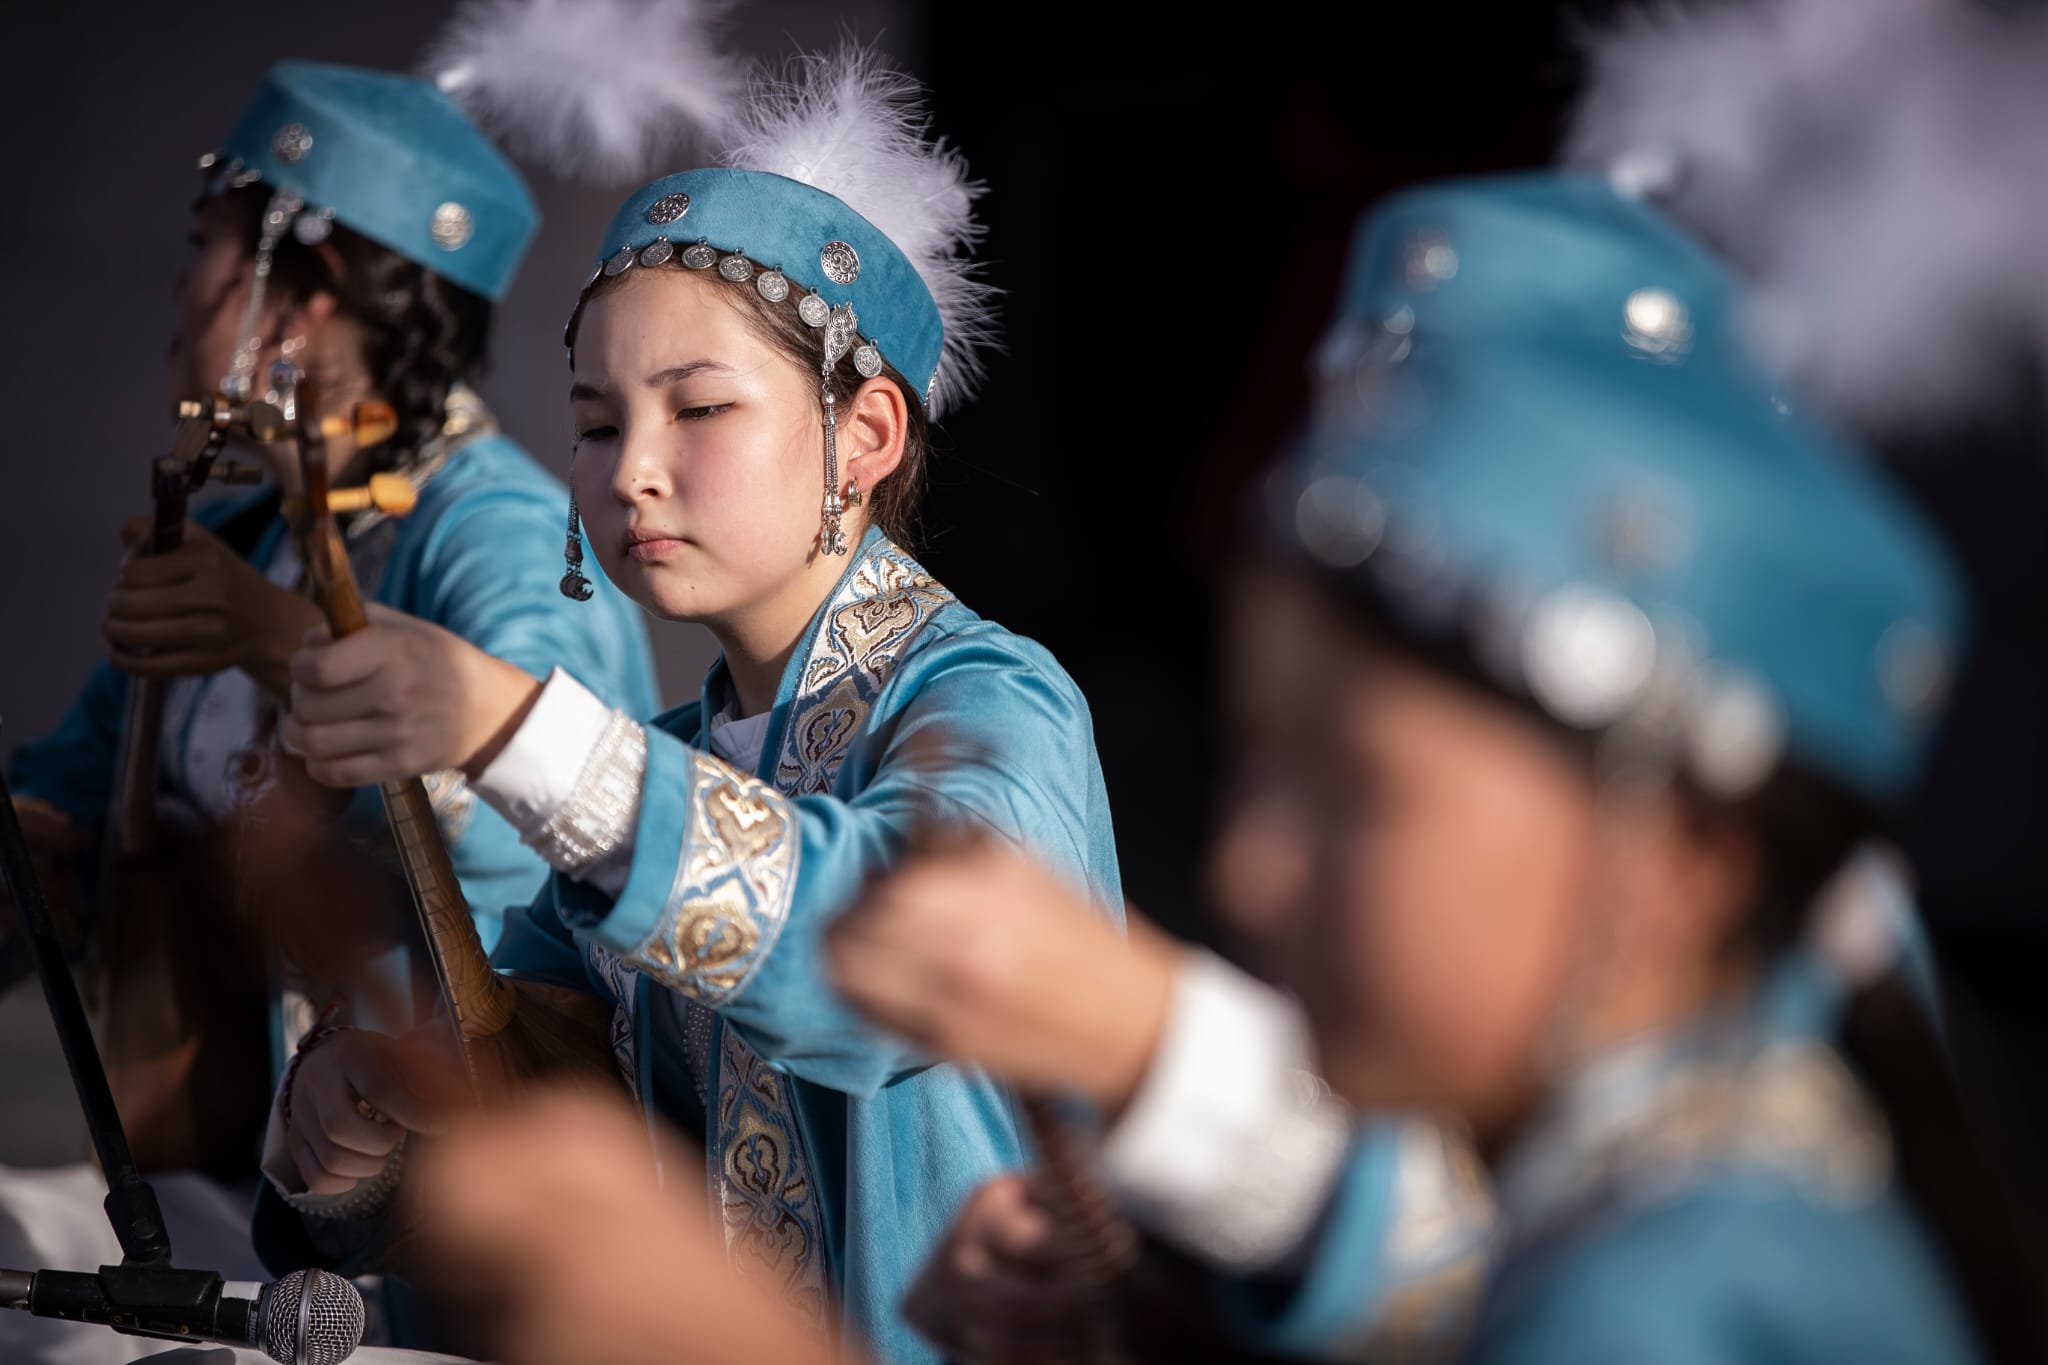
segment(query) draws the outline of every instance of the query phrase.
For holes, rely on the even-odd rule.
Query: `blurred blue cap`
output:
[[[284,62],[271,68],[215,157],[216,183],[223,187],[259,180],[275,189],[292,189],[307,203],[303,222],[337,221],[399,255],[495,302],[503,297],[539,224],[538,212],[521,177],[496,147],[449,98],[432,84],[404,76],[327,64]],[[303,240],[317,240],[304,226],[294,225]]]
[[[1649,208],[1594,178],[1536,174],[1425,186],[1387,201],[1361,224],[1336,320],[1319,353],[1318,404],[1307,434],[1267,487],[1269,525],[1288,547],[1379,601],[1404,629],[1460,640],[1499,686],[1583,730],[1631,725],[1660,742],[1707,789],[1734,798],[1757,788],[1787,759],[1877,803],[1898,797],[1920,766],[1965,630],[1960,575],[1932,530],[1854,448],[1802,415],[1749,361],[1735,331],[1736,285],[1712,256]]]

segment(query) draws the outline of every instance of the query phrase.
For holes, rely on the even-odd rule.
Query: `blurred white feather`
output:
[[[721,165],[779,174],[834,195],[885,234],[913,264],[937,304],[945,335],[933,405],[934,414],[970,394],[984,376],[984,353],[995,340],[994,289],[979,278],[969,253],[984,231],[973,217],[973,203],[984,187],[971,179],[963,156],[931,137],[918,83],[890,67],[872,51],[847,42],[835,53],[800,56],[785,73],[758,72],[724,132]]]
[[[717,0],[465,0],[424,61],[425,72],[516,155],[559,174],[611,183],[653,174],[657,159],[670,158],[693,132],[712,134],[723,124],[740,84],[739,72],[712,42],[711,27],[725,6]]]
[[[1651,198],[1723,254],[1748,284],[1744,321],[1752,341],[1809,399],[1858,426],[1898,428],[1951,417],[1994,399],[2018,370],[2016,341],[2048,356],[2048,239],[2038,229],[2048,188],[2048,18],[2000,14],[1956,0],[1666,0],[1588,36],[1589,82],[1567,139],[1565,160]]]

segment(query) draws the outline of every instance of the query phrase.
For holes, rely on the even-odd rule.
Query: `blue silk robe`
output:
[[[1028,847],[1063,871],[1113,915],[1122,904],[1107,801],[1084,698],[1044,649],[976,616],[894,545],[871,529],[785,671],[756,772],[741,773],[697,746],[725,685],[722,663],[711,672],[703,696],[648,725],[648,761],[629,878],[617,899],[557,875],[525,916],[511,918],[495,959],[501,970],[584,986],[615,1001],[614,1049],[647,1110],[704,1137],[712,1204],[737,1267],[791,1296],[822,1324],[852,1334],[885,1361],[935,1361],[938,1357],[899,1321],[900,1297],[961,1201],[983,1180],[1024,1160],[1008,1094],[983,1075],[928,1059],[853,1014],[824,980],[823,932],[873,870],[895,859],[916,822],[931,815],[967,822]]]
[[[1738,1014],[1623,1049],[1592,1063],[1516,1143],[1501,1165],[1499,1195],[1508,1238],[1483,1295],[1465,1360],[1476,1365],[1719,1365],[1948,1362],[1970,1365],[1982,1359],[1948,1273],[1895,1179],[1888,1127],[1828,1039],[1839,1016],[1841,985],[1809,955],[1794,951]],[[1377,1291],[1383,1215],[1371,1197],[1374,1158],[1363,1148],[1318,1240],[1313,1266],[1267,1339],[1316,1358],[1353,1358],[1385,1308]]]
[[[581,679],[608,702],[644,715],[655,703],[653,668],[641,612],[617,590],[602,582],[590,602],[572,602],[557,591],[567,504],[566,489],[509,439],[494,432],[474,396],[458,389],[449,411],[476,436],[457,431],[425,452],[410,474],[419,486],[417,508],[404,519],[360,518],[347,536],[350,559],[365,598],[437,623],[489,652],[542,676],[556,663],[572,663]],[[19,747],[9,777],[14,790],[50,801],[93,830],[106,820],[128,678],[102,662],[52,733]],[[428,780],[454,865],[487,945],[496,941],[506,907],[527,902],[549,871],[506,821],[477,800],[453,773]],[[229,675],[219,674],[169,689],[160,770],[173,798],[186,794],[195,722]],[[274,489],[203,508],[199,520],[212,527],[250,519]],[[289,534],[282,516],[274,516],[257,529],[248,560],[261,571],[271,564]],[[383,826],[381,800],[374,787],[358,790],[347,817],[353,827],[374,832]]]

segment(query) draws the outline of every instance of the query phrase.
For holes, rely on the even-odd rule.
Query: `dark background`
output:
[[[1049,645],[1091,698],[1130,898],[1179,930],[1203,933],[1198,865],[1215,781],[1211,597],[1245,479],[1285,437],[1356,213],[1380,194],[1416,179],[1540,164],[1554,148],[1576,77],[1560,6],[1255,6],[1197,24],[1191,11],[760,1],[739,9],[732,47],[771,57],[853,26],[932,85],[937,125],[986,181],[987,272],[1005,291],[1006,349],[985,392],[942,428],[918,549],[932,570],[978,610]],[[163,432],[161,365],[196,156],[223,133],[267,63],[287,56],[407,68],[447,9],[388,0],[287,7],[219,1],[172,6],[14,7],[0,23],[0,95],[14,138],[14,191],[1,222],[10,324],[0,335],[9,416],[0,521],[10,591],[0,596],[0,752],[50,725],[99,649],[98,606],[114,571],[116,524],[144,507],[144,462]],[[2042,916],[2048,890],[2037,776],[2048,764],[2048,540],[2038,528],[2048,489],[2040,420],[2027,412],[1899,454],[1902,472],[1960,549],[1981,603],[1978,647],[1926,792],[1901,829],[1959,1008],[1954,1038],[1978,1086],[2024,1078],[2044,1034]],[[547,224],[499,321],[489,396],[512,433],[559,472],[568,435],[558,328],[622,187],[571,185],[534,170]],[[40,1004],[17,995],[0,1014],[0,1161],[50,1151],[43,1132],[74,1130],[6,1101],[26,1090]],[[663,625],[655,631],[668,696],[688,695],[711,651],[701,630]],[[2014,1110],[2013,1135],[2031,1141],[2043,1115]],[[2044,1103],[2041,1087],[2009,1085],[2016,1105]]]

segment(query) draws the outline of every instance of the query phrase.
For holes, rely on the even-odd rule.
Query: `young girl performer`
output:
[[[335,412],[372,396],[393,405],[400,425],[391,441],[359,452],[336,440],[330,458],[338,485],[393,472],[417,487],[417,507],[403,518],[363,512],[347,528],[351,561],[368,598],[436,623],[525,668],[568,656],[582,661],[592,688],[623,706],[651,701],[654,683],[644,632],[629,603],[610,591],[581,609],[553,594],[538,552],[559,545],[567,506],[562,487],[501,432],[470,386],[483,369],[492,305],[508,288],[538,219],[524,184],[491,142],[433,84],[379,72],[293,61],[272,68],[219,150],[202,158],[201,194],[193,212],[193,260],[178,282],[180,322],[171,355],[175,398],[262,397],[273,362],[284,358],[318,379]],[[126,675],[169,679],[161,766],[171,793],[210,823],[236,810],[276,763],[273,726],[292,654],[322,615],[298,590],[302,568],[279,501],[298,481],[297,453],[289,440],[257,448],[273,481],[244,499],[208,507],[176,552],[128,558],[109,603],[106,632],[111,652],[52,735],[21,747],[10,778],[18,791],[78,830],[95,830],[107,812]],[[478,805],[456,773],[433,774],[444,836],[486,941],[494,940],[505,905],[524,902],[545,868],[504,819]],[[383,824],[374,791],[359,792],[355,814],[370,827]]]
[[[1291,941],[1284,973],[1308,1009],[1320,1071],[1359,1107],[1443,1106],[1471,1123],[1496,1181],[1507,1235],[1469,1353],[1479,1360],[1962,1361],[2037,1357],[2043,1337],[2028,1288],[2039,1261],[1998,1200],[1916,998],[1896,979],[1891,938],[1852,933],[1823,963],[1801,938],[1816,913],[1832,926],[1851,853],[1910,785],[1938,716],[1964,613],[1955,570],[1923,522],[1845,447],[1787,406],[1734,339],[1735,290],[1716,261],[1654,212],[1595,179],[1544,175],[1436,187],[1401,196],[1368,219],[1330,340],[1312,433],[1264,492],[1282,568],[1247,581],[1257,614],[1241,633],[1275,707],[1258,746],[1262,799],[1241,805],[1221,849],[1219,886]],[[1259,1020],[1273,1008],[1154,947],[1117,960],[1048,885],[987,853],[911,867],[837,927],[836,980],[886,1024],[1023,1081],[1083,1080],[1105,1102],[1157,1122],[1184,1038],[1274,1037],[1245,1075],[1281,1075],[1303,1055]],[[1339,1355],[1386,1243],[1383,1211],[1338,1192],[1296,1258],[1293,1348]],[[1097,991],[1174,999],[1150,1072],[1102,1066],[1147,1030],[1055,1028],[1011,975],[963,975],[956,961],[994,938],[1038,980],[1085,962]],[[1017,1234],[1018,1219],[985,1216],[932,1271],[971,1315],[974,1254]],[[1179,1119],[1194,1123],[1206,1089],[1182,1080]],[[1236,1188],[1218,1172],[1206,1206],[1229,1210]]]
[[[513,922],[495,957],[502,970],[576,984],[615,1000],[617,1057],[648,1108],[704,1138],[715,1211],[739,1266],[766,1279],[819,1324],[842,1325],[888,1359],[932,1359],[895,1317],[909,1275],[964,1192],[1021,1155],[1007,1098],[992,1082],[884,1038],[848,1012],[821,978],[821,932],[868,876],[891,863],[928,817],[962,820],[1036,851],[1097,907],[1120,904],[1108,811],[1084,700],[1046,651],[975,615],[902,550],[935,410],[965,392],[989,315],[961,251],[973,238],[970,184],[959,156],[928,139],[909,84],[864,51],[805,59],[788,82],[755,84],[729,129],[721,165],[664,177],[631,194],[611,222],[568,328],[578,446],[572,487],[603,571],[655,615],[709,625],[724,650],[697,699],[645,724],[596,700],[564,664],[543,685],[428,623],[398,620],[298,656],[288,737],[320,779],[345,784],[457,766],[558,871],[529,914]],[[398,1126],[355,1117],[355,1101],[388,1115],[407,1103],[373,1035],[345,1032],[302,1057],[262,1218],[285,1222],[284,1194],[318,1227],[338,1195],[358,1225],[378,1214]],[[375,696],[440,688],[457,723],[430,734],[380,719]]]

